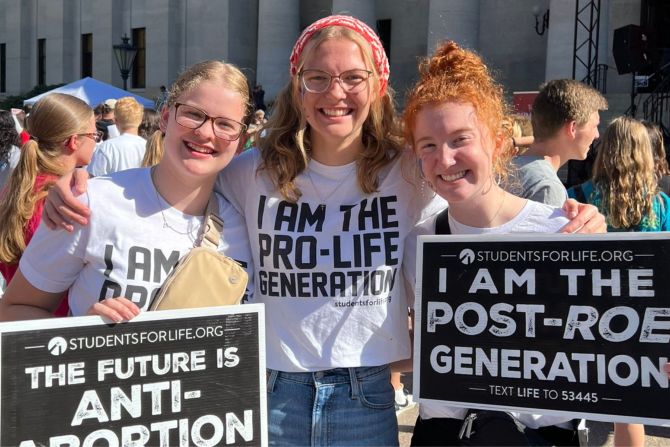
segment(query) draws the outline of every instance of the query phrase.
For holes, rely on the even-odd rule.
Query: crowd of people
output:
[[[441,220],[452,234],[535,233],[667,230],[669,198],[660,189],[669,175],[659,130],[623,116],[610,123],[601,141],[592,180],[568,192],[556,173],[568,160],[583,159],[598,136],[599,112],[608,108],[605,98],[592,88],[573,80],[552,80],[541,89],[530,117],[534,136],[528,139],[528,124],[514,123],[502,89],[479,56],[453,42],[445,42],[419,64],[419,79],[407,95],[403,115],[396,114],[387,56],[377,34],[364,23],[350,16],[329,16],[304,29],[290,56],[290,78],[266,115],[262,86],[250,90],[243,73],[231,64],[208,60],[189,67],[161,95],[158,113],[147,112],[131,97],[92,108],[76,98],[53,93],[35,104],[25,126],[32,139],[19,150],[16,130],[0,128],[0,177],[12,169],[0,201],[0,269],[9,284],[0,303],[0,320],[7,321],[69,315],[98,315],[115,322],[128,321],[149,308],[148,296],[163,283],[168,272],[132,284],[148,293],[129,296],[124,293],[129,282],[128,252],[138,245],[176,260],[194,246],[208,201],[216,200],[226,223],[219,250],[241,263],[249,272],[249,301],[265,304],[269,442],[273,445],[398,445],[396,395],[405,396],[397,374],[407,369],[412,352],[410,335],[417,236],[444,233],[435,222]],[[512,445],[579,445],[573,418],[514,412],[506,414],[484,442]],[[475,410],[422,403],[412,445],[476,445],[462,435],[464,419]],[[619,445],[642,445],[645,433],[640,425],[616,424],[615,442]],[[360,235],[386,241],[354,262],[344,265],[342,259],[358,259]],[[297,250],[297,240],[308,240],[319,248],[306,253]],[[369,279],[373,274],[391,277],[373,291]],[[297,274],[310,286],[298,289],[290,285]],[[14,128],[14,122],[0,111],[0,125]],[[348,305],[363,297],[372,298],[367,306]]]

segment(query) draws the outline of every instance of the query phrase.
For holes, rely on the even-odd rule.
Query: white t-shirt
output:
[[[39,289],[50,292],[61,292],[69,289],[69,303],[73,316],[85,315],[90,306],[100,299],[125,295],[145,311],[151,299],[177,261],[192,248],[205,217],[186,215],[171,207],[158,195],[151,179],[149,167],[125,171],[93,179],[88,183],[88,193],[78,198],[91,209],[90,223],[86,226],[76,227],[74,232],[51,230],[42,223],[21,258],[19,268],[30,283]],[[225,222],[218,250],[239,262],[248,269],[251,289],[253,276],[250,263],[250,253],[244,220],[225,198],[217,194],[220,215]],[[170,227],[164,227],[166,221]]]
[[[302,196],[296,203],[287,202],[280,195],[264,171],[257,175],[260,158],[258,149],[250,149],[235,158],[219,177],[217,187],[246,218],[255,271],[254,301],[266,303],[266,324],[267,364],[269,368],[290,372],[313,371],[342,367],[377,366],[410,357],[407,310],[411,303],[405,293],[401,269],[405,237],[420,218],[424,206],[431,199],[403,177],[400,158],[385,168],[381,175],[378,192],[366,195],[358,187],[355,163],[342,166],[327,166],[312,160],[306,170],[295,179]],[[440,200],[434,211],[445,205]]]
[[[146,150],[146,140],[139,136],[125,133],[117,137],[111,138],[97,145],[87,169],[90,174],[94,176],[98,176],[105,175],[124,170],[140,167]]]
[[[551,206],[528,200],[523,208],[515,218],[500,226],[491,228],[478,228],[465,225],[457,221],[449,213],[449,225],[452,234],[490,234],[525,233],[556,233],[569,221],[562,210]],[[435,226],[436,214],[417,225],[407,238],[405,256],[403,265],[409,284],[415,284],[416,276],[416,265],[417,237],[421,235],[435,235]],[[463,419],[467,412],[466,408],[453,407],[445,404],[433,402],[422,402],[420,406],[420,415],[422,419],[439,418],[450,418]],[[539,415],[526,413],[511,412],[518,420],[530,428],[537,428],[541,426],[556,425],[570,420],[573,418],[562,416]]]

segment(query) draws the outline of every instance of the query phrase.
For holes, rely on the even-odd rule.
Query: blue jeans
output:
[[[374,367],[342,368],[315,372],[295,373],[268,370],[268,424],[270,445],[295,446],[398,446],[398,428],[394,404],[394,391],[390,381],[390,367],[386,365]]]

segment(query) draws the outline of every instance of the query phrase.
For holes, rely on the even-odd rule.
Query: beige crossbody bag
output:
[[[179,260],[150,304],[149,310],[162,310],[218,306],[239,304],[244,295],[248,281],[248,276],[245,270],[234,260],[222,254],[217,251],[224,223],[218,214],[218,200],[213,193],[208,203],[205,219],[197,245]]]

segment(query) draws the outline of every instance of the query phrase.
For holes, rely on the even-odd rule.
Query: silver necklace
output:
[[[328,202],[348,179],[348,176],[343,176],[343,177],[325,198],[321,196],[314,182],[311,174],[311,170],[308,165],[305,170],[307,176],[314,192],[320,202],[319,206],[320,210],[324,211]]]
[[[161,198],[158,191],[154,177],[155,167],[152,167],[150,171],[150,175],[159,208],[163,223],[162,228],[164,229],[168,229],[178,234],[183,235],[188,235],[191,239],[195,241],[195,237],[193,236],[194,230],[198,230],[199,227],[184,230],[180,230],[175,228],[169,224],[163,210],[163,201],[167,203],[165,200],[161,201]]]

